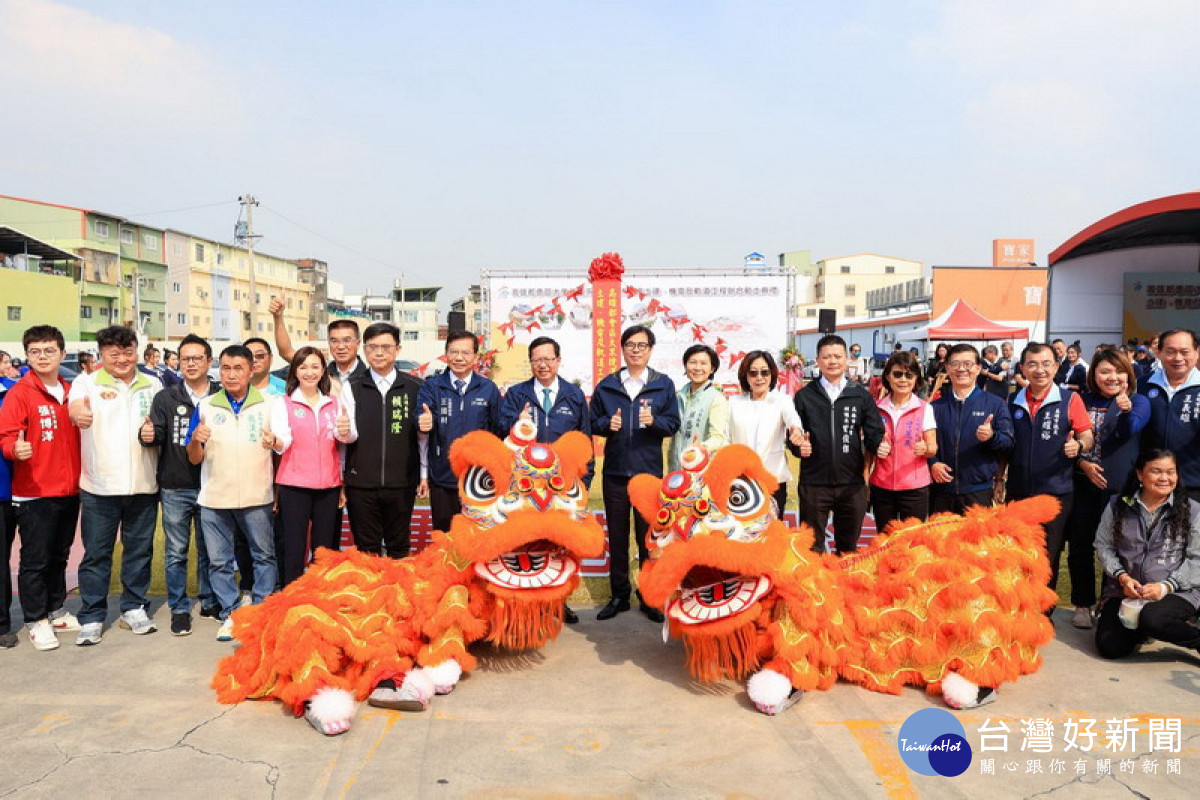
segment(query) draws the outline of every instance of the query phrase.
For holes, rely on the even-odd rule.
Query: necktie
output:
[[[466,384],[464,380],[460,379],[455,379],[454,383],[457,393],[461,396],[464,392],[465,386]]]
[[[543,388],[543,400],[542,404],[543,410],[548,416],[552,407],[551,400],[551,390],[548,388]]]

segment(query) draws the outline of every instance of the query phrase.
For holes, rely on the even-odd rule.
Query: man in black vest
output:
[[[191,603],[187,594],[189,545],[194,538],[197,553],[196,574],[201,609],[200,616],[219,621],[221,608],[210,582],[210,564],[200,523],[199,493],[201,465],[191,463],[187,453],[187,442],[192,416],[201,399],[217,392],[222,387],[208,377],[212,356],[211,344],[199,336],[188,334],[181,342],[178,349],[183,380],[155,395],[150,414],[139,435],[143,446],[161,448],[157,470],[165,545],[165,573],[168,605],[171,612],[171,634],[178,636],[190,635],[191,631]]]
[[[870,455],[886,458],[891,448],[878,407],[865,387],[847,376],[847,351],[844,338],[830,333],[818,341],[816,358],[820,376],[795,394],[793,401],[804,431],[802,445],[787,445],[801,460],[798,494],[801,519],[815,532],[813,547],[814,552],[826,552],[826,524],[832,512],[836,552],[840,555],[856,551],[868,502],[868,491],[864,477],[864,468]]]
[[[415,498],[428,495],[423,448],[419,448],[417,424],[418,409],[417,400],[422,381],[396,368],[395,362],[399,349],[399,329],[389,323],[380,322],[370,325],[364,333],[365,351],[370,370],[349,379],[341,389],[340,397],[346,420],[339,422],[338,438],[347,444],[344,479],[350,523],[356,547],[364,552],[399,558],[409,555],[411,519]]]

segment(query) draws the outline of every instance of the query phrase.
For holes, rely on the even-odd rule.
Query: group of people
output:
[[[165,537],[165,571],[173,634],[191,633],[191,603],[187,591],[189,549],[195,533],[201,615],[220,621],[218,639],[232,639],[229,615],[242,598],[233,572],[240,569],[249,600],[260,601],[277,587],[274,481],[315,487],[324,477],[293,442],[287,423],[270,426],[274,406],[269,344],[260,338],[226,348],[220,359],[220,385],[210,380],[212,347],[199,336],[184,337],[179,348],[181,381],[166,387],[154,371],[139,368],[136,332],[124,326],[110,326],[97,333],[98,367],[67,382],[59,373],[66,346],[59,329],[39,324],[22,336],[28,370],[18,381],[9,380],[0,405],[0,444],[5,472],[2,478],[6,562],[19,530],[18,592],[31,643],[40,651],[58,648],[58,632],[77,631],[76,645],[97,645],[102,639],[116,540],[122,540],[120,624],[138,634],[152,633],[157,626],[147,612],[154,542],[160,503]],[[78,571],[81,607],[77,616],[65,610],[65,570],[78,525],[85,550]],[[14,645],[7,602],[0,620],[4,646]],[[296,530],[281,513],[283,551],[294,545]],[[303,398],[306,384],[294,369],[295,391]],[[271,450],[281,455],[277,476],[273,469]],[[298,538],[307,539],[308,520]],[[339,469],[334,486],[342,485]]]
[[[122,537],[120,624],[141,635],[156,629],[147,611],[154,529],[160,503],[166,542],[166,581],[173,634],[190,634],[192,605],[187,592],[189,543],[196,539],[200,615],[219,621],[218,639],[231,639],[230,613],[242,602],[257,602],[302,574],[316,547],[339,547],[343,507],[359,550],[399,558],[408,554],[412,512],[418,498],[429,498],[434,528],[445,530],[461,507],[448,449],[469,431],[488,430],[502,437],[520,417],[535,422],[538,441],[551,442],[572,429],[604,439],[601,491],[609,537],[611,598],[596,616],[604,621],[630,609],[635,596],[642,614],[659,623],[663,616],[634,590],[629,554],[631,525],[640,562],[646,559],[647,522],[633,513],[627,487],[633,475],[676,470],[688,444],[750,446],[780,482],[773,501],[782,513],[793,478],[787,452],[800,459],[796,493],[800,519],[819,532],[813,548],[824,551],[829,520],[837,554],[855,552],[868,508],[879,531],[899,520],[1041,494],[1054,495],[1062,510],[1045,528],[1053,584],[1066,546],[1076,627],[1097,626],[1102,654],[1127,653],[1138,634],[1198,647],[1194,618],[1200,593],[1200,375],[1196,334],[1174,329],[1157,338],[1157,368],[1145,374],[1120,347],[1099,350],[1079,378],[1069,347],[1031,342],[1016,358],[1011,347],[940,346],[931,363],[899,348],[884,364],[881,397],[868,391],[869,363],[832,333],[818,342],[816,378],[791,397],[777,390],[780,370],[769,350],[752,351],[738,363],[739,392],[730,397],[713,381],[721,362],[715,349],[697,343],[683,353],[684,387],[649,366],[656,340],[651,328],[635,324],[621,333],[622,368],[598,382],[590,401],[576,385],[559,377],[560,344],[545,335],[528,344],[531,378],[502,392],[475,370],[479,342],[469,331],[450,331],[445,346],[446,371],[423,381],[396,367],[400,332],[387,322],[362,330],[351,320],[335,320],[328,326],[329,361],[314,347],[293,348],[284,327],[276,325],[276,346],[291,366],[285,383],[270,374],[271,347],[261,338],[226,347],[218,356],[219,384],[208,379],[214,355],[208,342],[192,334],[178,343],[179,382],[138,368],[136,334],[117,325],[98,333],[99,369],[68,383],[58,378],[65,343],[56,328],[35,325],[22,340],[30,372],[7,388],[0,411],[0,452],[11,465],[11,500],[2,502],[6,546],[22,535],[18,588],[31,642],[39,649],[57,648],[56,632],[78,627],[79,646],[101,642],[115,539]],[[1097,612],[1096,553],[1107,575],[1105,595],[1146,602],[1138,633],[1113,631],[1118,602]],[[66,564],[81,509],[84,556],[79,570],[82,607],[77,620],[64,609]]]

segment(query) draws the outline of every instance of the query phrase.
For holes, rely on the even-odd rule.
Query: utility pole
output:
[[[404,339],[406,298],[404,287],[404,274],[402,271],[398,280],[399,292],[399,319],[394,321],[400,331],[401,347]]]
[[[133,260],[133,266],[131,270],[131,281],[133,324],[134,329],[141,335],[146,334],[140,313],[140,242],[138,242],[139,248],[135,253],[137,258]],[[123,220],[118,220],[118,273],[120,273],[120,263],[124,257],[123,249],[124,245],[122,238],[123,232]]]
[[[250,319],[251,337],[257,336],[257,309],[258,303],[256,277],[256,267],[254,261],[254,244],[256,237],[253,232],[253,208],[258,205],[258,201],[251,195],[247,194],[239,197],[239,202],[243,205],[246,217],[244,227],[239,233],[238,239],[246,245],[248,253]]]

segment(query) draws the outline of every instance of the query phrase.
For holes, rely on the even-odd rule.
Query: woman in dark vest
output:
[[[1125,354],[1112,348],[1097,353],[1087,377],[1087,390],[1081,395],[1091,420],[1095,442],[1092,449],[1079,458],[1073,480],[1074,501],[1066,525],[1067,561],[1071,582],[1071,602],[1076,607],[1071,623],[1078,628],[1092,628],[1092,608],[1096,601],[1096,586],[1093,543],[1100,517],[1109,500],[1125,483],[1132,470],[1138,452],[1141,432],[1149,422],[1150,404],[1146,398],[1136,393],[1136,375],[1132,364]]]

